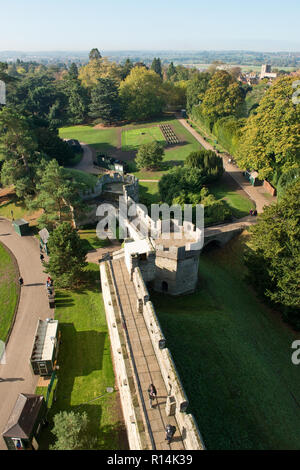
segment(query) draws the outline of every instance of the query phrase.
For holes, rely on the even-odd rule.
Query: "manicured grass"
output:
[[[160,202],[160,196],[158,187],[158,183],[154,182],[139,182],[139,202],[147,206],[149,206],[152,204],[156,204]]]
[[[155,294],[151,295],[169,347],[171,351],[190,402],[189,411],[194,414],[208,449],[300,449],[299,433],[300,425],[300,392],[299,367],[291,363],[291,344],[298,336],[289,327],[282,323],[278,315],[259,302],[251,289],[243,280],[245,269],[241,263],[241,256],[245,234],[228,244],[225,248],[205,253],[200,256],[200,278],[198,291],[192,295],[176,298]]]
[[[113,387],[115,382],[110,350],[110,343],[102,297],[100,292],[99,269],[98,265],[90,264],[86,272],[86,283],[82,289],[68,291],[56,290],[56,308],[55,317],[59,322],[62,338],[58,360],[59,366],[57,392],[57,400],[52,406],[49,413],[50,425],[44,429],[40,440],[42,449],[46,449],[49,443],[53,443],[53,436],[50,432],[53,425],[52,421],[54,414],[64,410],[69,411],[86,412],[90,422],[89,435],[97,440],[96,449],[119,449],[124,448],[125,444],[122,438],[123,429],[120,420],[119,406],[117,393],[107,394],[98,400],[85,405],[80,405],[106,392],[106,387]]]
[[[96,230],[94,229],[83,229],[78,231],[78,233],[86,248],[89,251],[104,247],[109,246],[110,243],[109,240],[103,240],[98,238],[96,234]]]
[[[85,143],[89,144],[98,151],[103,152],[112,152],[117,146],[118,139],[117,132],[117,128],[107,129],[96,129],[92,126],[84,125],[74,126],[59,128],[59,136],[64,139],[68,139],[73,138]]]
[[[4,342],[6,341],[9,330],[14,314],[19,294],[18,279],[18,274],[17,267],[14,260],[11,255],[0,242],[0,340]]]
[[[92,189],[94,188],[96,184],[98,179],[96,175],[95,175],[78,170],[74,169],[66,168],[64,170],[65,174],[74,178],[77,182],[85,185],[89,188]]]
[[[127,150],[137,150],[139,143],[143,143],[143,138],[151,140],[154,136],[156,139],[164,139],[158,125],[163,124],[169,124],[173,129],[175,133],[181,141],[179,145],[172,147],[166,147],[164,159],[165,162],[161,171],[153,171],[155,172],[131,170],[138,178],[145,179],[159,179],[169,169],[175,165],[182,164],[190,152],[198,150],[202,147],[197,141],[180,123],[177,119],[158,119],[152,122],[141,125],[141,123],[127,125],[120,128],[104,129],[95,129],[91,126],[73,126],[61,128],[59,134],[61,138],[73,138],[90,145],[98,151],[110,153],[112,155],[116,152],[118,145],[118,132],[122,131],[122,146],[127,146]],[[145,137],[140,132],[146,132]]]
[[[158,126],[152,126],[154,127],[149,127],[133,129],[124,130],[122,133],[122,150],[127,151],[137,151],[140,145],[153,142],[155,141],[165,146],[166,142],[162,133]]]
[[[249,213],[250,209],[255,209],[255,204],[247,197],[241,194],[241,191],[236,191],[233,189],[231,189],[225,184],[221,182],[220,183],[216,183],[209,186],[209,192],[213,194],[217,199],[224,199],[229,206],[234,217],[239,218],[246,217]]]

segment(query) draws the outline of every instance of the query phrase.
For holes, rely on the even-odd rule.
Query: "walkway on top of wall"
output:
[[[116,283],[116,289],[125,321],[137,371],[142,390],[143,398],[145,405],[148,419],[155,444],[156,450],[181,450],[185,449],[181,436],[179,433],[179,427],[174,416],[167,416],[165,411],[167,396],[167,391],[153,347],[151,340],[143,315],[137,312],[137,302],[138,298],[133,283],[130,279],[124,260],[125,259],[112,260],[112,267]],[[170,445],[165,441],[165,429],[167,424],[176,425],[176,433]],[[157,398],[153,401],[154,407],[150,410],[148,394],[148,387],[152,382],[157,390]]]

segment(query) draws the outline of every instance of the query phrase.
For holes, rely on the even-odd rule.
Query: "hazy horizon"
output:
[[[286,0],[284,4],[279,0],[252,0],[251,4],[241,6],[240,0],[228,0],[224,2],[220,0],[210,3],[203,0],[191,0],[187,3],[177,0],[154,0],[150,2],[141,0],[113,0],[109,2],[102,0],[63,0],[45,0],[42,4],[37,0],[13,0],[6,2],[0,0],[1,14],[0,47],[2,51],[46,52],[51,51],[87,51],[95,47],[102,51],[209,51],[231,50],[261,52],[298,52],[300,48],[299,28],[300,4],[297,0]]]

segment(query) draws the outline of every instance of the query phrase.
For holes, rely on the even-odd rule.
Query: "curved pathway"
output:
[[[225,170],[238,184],[256,204],[256,208],[259,213],[263,212],[263,207],[277,201],[276,198],[271,196],[267,198],[264,194],[265,192],[261,186],[252,186],[249,181],[247,181],[243,175],[243,172],[237,166],[233,164],[228,162],[228,156],[227,158],[223,156],[223,163]],[[193,136],[205,149],[215,151],[215,149],[196,131],[187,123],[186,119],[178,118],[179,121]]]
[[[83,156],[80,162],[72,168],[78,170],[84,171],[88,173],[97,174],[98,174],[102,173],[100,169],[99,169],[94,166],[93,159],[95,155],[95,150],[88,145],[88,144],[81,142],[80,143],[80,144],[83,150]]]
[[[37,239],[32,236],[21,237],[14,232],[11,221],[0,217],[0,241],[12,251],[18,263],[20,274],[24,281],[24,285],[21,289],[20,299],[15,323],[6,348],[6,364],[0,366],[0,449],[6,449],[2,436],[2,433],[19,393],[34,393],[37,384],[38,376],[33,375],[29,361],[38,319],[53,318],[54,311],[49,308],[45,285],[47,276],[43,271],[39,255],[39,244]]]

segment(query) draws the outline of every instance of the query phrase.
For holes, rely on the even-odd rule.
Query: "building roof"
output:
[[[51,360],[53,356],[53,352],[55,345],[54,339],[57,336],[58,322],[57,320],[49,320],[47,321],[39,320],[37,329],[32,353],[31,358],[32,361]]]
[[[39,413],[41,407],[43,402],[43,396],[37,395],[20,393],[10,416],[8,420],[7,424],[3,433],[2,432],[3,437],[7,437],[24,439],[28,439],[30,438]]]
[[[47,228],[44,228],[38,232],[42,241],[46,244],[48,242],[49,236],[50,236],[48,231]]]
[[[29,223],[24,219],[16,219],[18,220],[14,220],[13,223],[14,224],[20,226],[24,225],[28,225]]]

